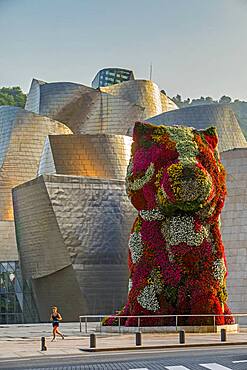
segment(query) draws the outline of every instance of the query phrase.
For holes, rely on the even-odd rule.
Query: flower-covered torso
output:
[[[192,128],[180,126],[158,126],[137,122],[134,129],[131,160],[128,167],[126,181],[127,194],[138,213],[129,238],[129,265],[130,275],[128,301],[120,315],[210,314],[230,314],[227,306],[226,279],[227,272],[225,256],[219,226],[219,216],[224,203],[226,193],[224,169],[220,161],[217,149],[218,140],[215,128],[199,131]],[[181,324],[195,325],[213,323],[211,318],[188,317],[181,320]],[[142,318],[142,325],[173,324],[173,319],[163,320],[155,318]],[[217,325],[232,322],[232,318],[221,316],[216,318]],[[124,325],[135,325],[135,319],[127,319]],[[114,319],[108,319],[108,324],[114,323]]]

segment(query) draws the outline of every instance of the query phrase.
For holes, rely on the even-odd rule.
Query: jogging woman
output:
[[[59,324],[59,323],[62,319],[62,317],[58,311],[58,308],[55,306],[53,306],[52,309],[52,313],[50,317],[50,321],[52,321],[53,331],[53,337],[52,341],[54,341],[56,337],[56,333],[57,334],[63,338],[61,339],[64,339],[64,335],[58,330]]]

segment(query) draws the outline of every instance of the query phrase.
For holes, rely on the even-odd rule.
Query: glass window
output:
[[[23,286],[18,262],[12,261],[8,262],[0,262],[0,324],[7,323],[19,323],[23,322],[22,316],[23,317],[21,304],[23,300]]]
[[[16,267],[16,263],[14,262],[8,262],[8,268],[11,269],[7,271],[15,271]]]
[[[4,270],[7,270],[7,262],[2,262],[2,266]]]

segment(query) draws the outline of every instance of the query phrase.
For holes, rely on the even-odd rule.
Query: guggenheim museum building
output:
[[[8,106],[0,106],[0,323],[14,323],[47,321],[51,305],[58,305],[66,321],[78,320],[78,315],[95,314],[111,314],[125,303],[128,290],[128,273],[127,260],[129,232],[136,214],[125,193],[125,175],[130,153],[132,131],[135,121],[145,121],[158,125],[169,125],[182,124],[201,129],[212,125],[217,127],[219,138],[219,148],[222,160],[227,170],[228,197],[222,215],[222,231],[229,271],[228,282],[229,304],[233,312],[247,312],[247,293],[245,288],[247,276],[247,143],[234,113],[228,105],[218,104],[204,105],[178,109],[175,103],[159,89],[153,81],[136,79],[132,71],[119,68],[105,68],[96,74],[91,87],[71,82],[46,82],[33,78],[27,98],[25,109]]]

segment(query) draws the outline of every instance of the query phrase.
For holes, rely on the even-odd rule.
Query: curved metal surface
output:
[[[5,237],[0,241],[1,259],[7,260],[13,255],[17,257],[15,238],[12,232],[14,233],[14,228],[9,229],[9,222],[13,221],[12,188],[19,184],[31,179],[36,176],[45,139],[48,134],[68,134],[72,132],[64,125],[58,122],[52,120],[46,117],[42,117],[35,114],[16,107],[0,107],[0,199],[0,220],[2,223],[7,222],[4,228],[9,230],[6,235],[8,242],[6,242]],[[8,248],[4,247],[8,244]]]
[[[47,83],[41,84],[34,79],[29,92],[26,106],[33,109],[40,114],[50,117],[64,123],[75,133],[103,133],[126,134],[132,119],[138,119],[142,115],[143,109],[135,104],[122,99],[119,97],[100,92],[101,91],[82,85],[68,82],[52,83]]]
[[[80,84],[68,82],[57,82],[55,83],[47,83],[40,86],[40,114],[43,115],[48,116],[54,119],[58,119],[60,111],[62,110],[64,106],[79,98],[82,95],[86,93],[94,92],[95,90],[89,87]]]
[[[37,80],[33,80],[28,96],[26,108],[64,123],[75,133],[85,133],[92,134],[105,133],[125,135],[132,135],[132,129],[135,121],[142,120],[165,111],[177,108],[176,104],[165,95],[160,92],[158,86],[151,81],[143,80],[132,80],[101,88],[95,89],[82,85],[68,82],[48,83],[41,82]]]
[[[31,111],[37,114],[41,113],[40,112],[40,87],[45,84],[47,83],[41,80],[33,79],[31,83],[30,89],[28,95],[27,93],[27,98],[26,102],[25,107],[26,110]]]
[[[116,135],[103,135],[57,135],[49,136],[46,141],[40,163],[38,174],[63,174],[79,176],[97,177],[113,179],[125,179],[126,170],[130,157],[132,139],[128,136]]]
[[[124,82],[114,85],[100,88],[101,91],[117,96],[123,99],[131,102],[140,106],[144,109],[143,114],[139,119],[145,119],[151,116],[157,115],[165,111],[173,109],[178,109],[175,103],[165,95],[161,93],[157,85],[153,82],[149,80],[129,80],[131,81]]]
[[[69,82],[59,82],[49,83],[35,79],[33,79],[31,85],[27,98],[25,109],[51,118],[56,119],[59,113],[64,107],[66,105],[77,99],[84,93],[94,91],[94,89],[80,84]]]
[[[102,92],[97,91],[97,95],[95,98],[94,104],[91,106],[86,118],[81,124],[80,133],[84,133],[93,134],[101,133],[122,135],[126,135],[130,127],[132,127],[134,121],[140,119],[137,117],[143,116],[144,108],[134,103],[116,96]]]
[[[13,220],[13,213],[11,193],[11,189],[19,184],[31,179],[36,176],[42,151],[46,136],[50,134],[70,134],[71,132],[64,124],[57,122],[46,117],[43,117],[16,107],[0,107],[0,120],[1,146],[0,189],[0,220]]]
[[[58,230],[65,246],[67,255],[73,268],[73,273],[80,288],[81,293],[85,301],[84,313],[98,314],[104,312],[111,313],[125,302],[127,291],[128,272],[127,263],[127,244],[129,231],[135,217],[135,212],[129,201],[125,192],[125,182],[120,180],[109,180],[97,178],[54,175],[46,175],[14,188],[13,194],[17,232],[17,240],[22,266],[28,277],[32,274],[32,279],[39,277],[45,278],[52,269],[46,270],[48,264],[52,265],[54,260],[54,273],[57,268],[55,258],[49,258],[51,252],[56,255],[59,245],[52,237],[53,231]],[[64,303],[69,299],[71,304],[71,311],[66,320],[73,319],[74,303],[71,299],[70,293],[66,288],[66,281],[62,277],[62,272],[59,268],[61,278],[60,282],[64,287]],[[46,189],[45,196],[40,184],[44,182]],[[51,249],[48,256],[49,261],[45,259],[46,251]],[[39,201],[45,197],[46,207]],[[53,219],[53,224],[48,217],[49,213]],[[40,258],[40,253],[44,253],[44,258]],[[38,262],[38,270],[33,270]],[[58,228],[52,227],[57,223]],[[37,256],[37,249],[41,250]],[[47,210],[48,206],[50,210],[48,214]],[[37,220],[43,220],[38,224]]]
[[[43,177],[41,177],[20,185],[13,189],[13,199],[17,242],[19,249],[23,277],[26,279],[31,278],[35,279],[45,277],[72,264],[68,255],[66,247],[58,226],[56,218]],[[28,205],[28,210],[24,208]]]
[[[183,108],[173,111],[163,113],[157,116],[148,118],[146,121],[157,125],[185,125],[193,127],[197,129],[204,129],[210,126],[216,126],[219,138],[219,148],[220,152],[236,148],[246,147],[247,143],[234,113],[229,106],[220,104],[210,104],[208,105],[193,106],[191,107]]]

